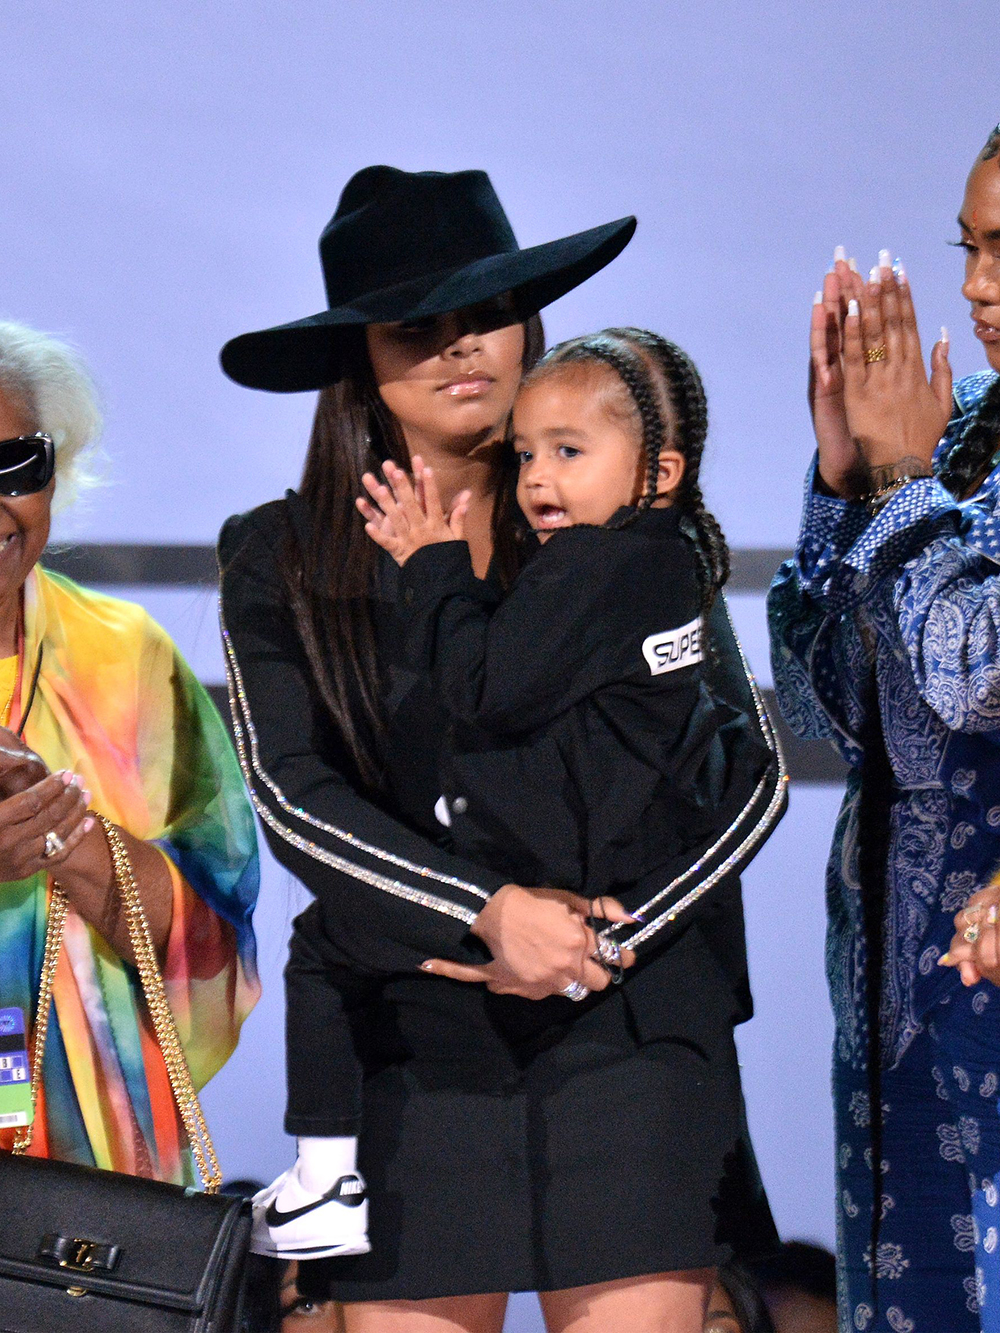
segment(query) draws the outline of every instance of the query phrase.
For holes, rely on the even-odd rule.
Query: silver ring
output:
[[[50,858],[60,853],[64,850],[65,845],[63,841],[55,831],[50,830],[45,836],[43,855],[44,858]]]
[[[616,968],[620,968],[622,964],[622,948],[616,937],[598,936],[595,960]]]
[[[590,993],[590,989],[578,980],[574,980],[560,991],[561,995],[574,1002],[579,1002],[586,998]]]
[[[980,936],[980,929],[977,923],[972,923],[963,933],[963,939],[970,944],[975,944],[978,940]]]

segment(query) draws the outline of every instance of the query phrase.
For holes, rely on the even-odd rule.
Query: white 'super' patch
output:
[[[686,625],[673,630],[648,636],[642,644],[642,651],[651,672],[654,676],[692,665],[703,659],[702,635],[702,621],[698,618]]]

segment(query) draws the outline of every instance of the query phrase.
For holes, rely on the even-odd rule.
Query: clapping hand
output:
[[[890,266],[889,253],[883,249],[867,283],[843,258],[839,247],[834,266],[814,304],[811,331],[810,398],[819,449],[819,476],[832,492],[850,499],[877,490],[901,476],[930,475],[933,454],[950,417],[952,387],[946,330],[932,351],[930,377],[925,370],[910,286],[902,265]]]
[[[19,881],[42,870],[53,872],[65,863],[94,824],[87,812],[88,793],[82,790],[82,783],[69,772],[50,774],[44,762],[11,730],[0,727],[0,882]]]
[[[414,481],[413,485],[403,469],[389,460],[382,466],[386,482],[381,484],[371,472],[364,474],[362,481],[371,499],[359,497],[355,503],[366,520],[365,532],[401,565],[419,548],[427,545],[464,539],[464,522],[471,494],[465,490],[457,496],[449,514],[445,515],[434,474],[418,455],[413,457]]]

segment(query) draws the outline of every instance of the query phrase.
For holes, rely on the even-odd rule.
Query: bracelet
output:
[[[875,491],[860,497],[872,516],[877,515],[893,497],[907,485],[914,481],[931,476],[931,472],[930,473],[904,474],[887,483]]]

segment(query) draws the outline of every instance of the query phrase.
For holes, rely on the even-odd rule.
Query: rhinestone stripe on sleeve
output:
[[[755,680],[749,669],[742,647],[734,630],[734,638],[740,655],[742,666],[752,693],[756,713],[766,743],[776,758],[778,770],[777,782],[771,799],[757,824],[727,858],[709,875],[669,908],[620,943],[631,948],[644,943],[696,902],[730,872],[743,856],[756,846],[777,821],[784,802],[788,779],[788,773],[780,743],[774,731]],[[695,863],[656,894],[638,910],[645,917],[664,897],[672,893],[703,868],[732,837],[766,788],[766,776],[758,785],[742,811],[711,848]],[[726,614],[732,624],[727,605]]]
[[[301,808],[292,805],[264,768],[260,760],[258,742],[238,662],[222,614],[220,601],[220,621],[226,654],[227,681],[239,757],[245,780],[254,805],[264,822],[292,845],[324,863],[393,894],[471,923],[476,917],[476,912],[396,879],[371,871],[327,850],[287,828],[262,801],[255,787],[255,773],[273,795],[280,807],[294,817],[356,848],[361,852],[424,878],[459,889],[484,901],[489,900],[489,894],[482,888],[456,877],[439,873],[360,840],[354,834],[322,821]]]

